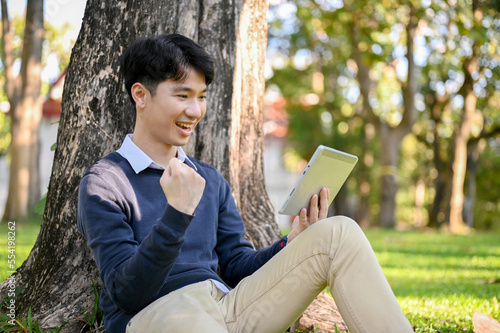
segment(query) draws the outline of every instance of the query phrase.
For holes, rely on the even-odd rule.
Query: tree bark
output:
[[[264,137],[263,126],[264,117],[263,104],[263,98],[265,87],[264,68],[267,40],[268,21],[267,19],[268,5],[267,1],[257,0],[246,0],[243,4],[240,16],[237,40],[236,63],[232,104],[232,114],[229,179],[237,203],[247,228],[249,238],[256,248],[260,248],[271,245],[279,238],[280,233],[275,222],[274,209],[266,193],[263,166],[263,141]]]
[[[10,147],[11,161],[10,165],[9,188],[3,219],[8,220],[16,220],[25,218],[32,210],[40,198],[40,186],[38,162],[39,153],[38,130],[42,115],[42,100],[40,95],[42,62],[41,64],[44,27],[43,20],[43,0],[29,0],[27,3],[25,28],[20,73],[18,77],[14,77],[12,68],[13,62],[12,35],[9,31],[10,27],[6,2],[2,0],[2,17],[4,45],[4,55],[6,74],[6,91],[11,107],[10,113],[11,117],[11,135],[12,139]]]
[[[219,23],[210,24],[200,31],[200,38],[205,33],[207,39],[214,39],[214,35],[221,36],[219,44],[214,46],[213,50],[207,49],[213,55],[220,54],[215,60],[221,62],[217,72],[217,80],[220,84],[216,91],[209,94],[223,97],[212,107],[198,127],[195,146],[190,146],[188,152],[193,151],[194,156],[213,165],[221,171],[230,184],[237,204],[246,225],[248,238],[257,249],[272,244],[279,236],[279,231],[275,222],[273,209],[265,189],[263,166],[263,103],[262,98],[265,86],[264,71],[265,52],[267,43],[267,16],[268,6],[267,1],[257,0],[236,0],[239,11],[239,20],[233,16],[232,12],[217,11],[218,21],[231,20],[233,25],[228,24],[224,26]],[[228,28],[234,29],[230,32],[236,36],[236,44],[225,43],[223,36]],[[228,55],[234,55],[228,59]]]
[[[261,68],[265,43],[265,21],[245,25],[256,31],[237,33],[238,21],[243,8],[243,17],[261,20],[267,5],[265,1],[248,2],[225,0],[175,2],[164,0],[108,2],[88,0],[80,34],[73,49],[65,84],[55,158],[41,231],[34,248],[29,257],[17,273],[17,284],[26,288],[19,303],[21,315],[26,315],[29,307],[42,327],[55,327],[66,321],[71,322],[63,328],[65,332],[78,332],[81,325],[75,318],[83,315],[79,308],[92,302],[92,281],[98,281],[98,273],[92,256],[76,227],[77,195],[79,182],[86,170],[96,161],[108,153],[118,148],[125,135],[132,132],[135,114],[118,74],[118,57],[129,44],[140,35],[152,35],[164,32],[179,32],[198,41],[215,58],[216,78],[208,90],[208,111],[187,150],[196,157],[217,167],[234,187],[239,207],[248,229],[249,237],[256,246],[262,246],[277,238],[278,230],[263,187],[262,164],[262,140],[259,122],[262,118],[261,100],[264,84]],[[254,84],[245,88],[250,76]],[[247,98],[238,99],[240,90]],[[6,284],[2,284],[1,293],[5,293]],[[236,50],[240,57],[235,61]]]

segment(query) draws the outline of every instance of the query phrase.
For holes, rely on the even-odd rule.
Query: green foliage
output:
[[[25,288],[21,286],[19,286],[15,288],[14,293],[15,296],[13,297],[9,296],[9,294],[4,295],[4,297],[1,303],[0,304],[0,309],[5,309],[8,307],[12,299],[16,304],[21,297],[21,295],[23,291]]]
[[[11,140],[10,125],[11,119],[4,113],[0,111],[0,156],[3,156],[7,155]]]
[[[407,24],[413,18],[418,24],[414,44],[418,86],[415,96],[415,106],[418,111],[417,121],[413,127],[412,145],[406,144],[402,149],[399,169],[396,170],[399,188],[397,210],[399,221],[414,224],[415,200],[414,194],[417,182],[425,184],[424,215],[435,214],[444,222],[448,205],[444,202],[439,204],[440,212],[432,211],[437,186],[444,187],[451,181],[455,129],[461,120],[465,101],[462,92],[464,84],[464,68],[474,51],[479,64],[473,74],[473,85],[477,100],[478,115],[472,122],[471,133],[473,141],[482,135],[491,138],[500,125],[500,22],[498,18],[498,8],[481,3],[482,17],[480,21],[475,20],[470,2],[460,0],[452,5],[441,1],[414,2],[382,1],[335,2],[315,0],[294,0],[271,7],[268,52],[273,75],[268,79],[268,87],[280,91],[286,102],[286,111],[290,114],[288,138],[291,146],[301,158],[308,159],[318,144],[330,145],[360,156],[360,161],[350,177],[351,182],[356,182],[350,195],[357,198],[361,184],[368,184],[372,215],[378,210],[378,177],[382,171],[379,166],[380,147],[378,126],[367,114],[361,91],[363,81],[354,54],[355,49],[361,51],[362,61],[369,69],[369,103],[378,119],[392,126],[400,123],[404,109],[404,89],[407,84]],[[495,222],[489,217],[500,214],[498,204],[492,205],[479,194],[488,188],[484,181],[478,181],[475,226],[491,228]],[[490,139],[487,144],[494,153],[481,153],[480,162],[496,166],[499,162],[498,140]],[[499,187],[491,187],[491,197],[500,197]],[[367,125],[378,130],[374,135],[369,134]],[[413,17],[410,6],[415,6]]]
[[[49,22],[45,21],[45,28],[44,37],[45,41],[43,53],[45,58],[43,65],[45,66],[48,57],[52,54],[56,56],[58,63],[59,71],[63,72],[66,68],[68,66],[71,53],[71,49],[74,41],[68,39],[66,36],[68,32],[72,27],[70,23],[66,22],[61,27],[56,27]]]
[[[311,328],[303,330],[297,329],[296,329],[295,333],[311,333],[322,332],[322,330],[318,330],[318,328],[316,324],[314,324]],[[338,330],[338,329],[335,323],[335,329],[334,333],[341,333],[345,331]]]
[[[45,209],[47,197],[47,193],[43,195],[43,196],[40,200],[35,206],[34,209],[34,213],[43,217],[43,216]]]
[[[497,147],[495,150],[491,145],[487,146],[486,150],[482,153],[477,166],[478,173],[477,180],[477,188],[481,190],[476,192],[477,195],[475,209],[475,227],[479,229],[498,231],[500,231],[500,225],[498,222],[498,218],[500,210],[500,202],[498,194],[498,190],[500,187],[500,180],[498,177],[498,170],[500,170],[500,160],[498,156],[500,148],[500,142],[496,143]]]
[[[31,308],[28,310],[28,314],[27,318],[14,318],[14,316],[11,318],[8,314],[4,314],[0,315],[0,333],[7,332],[16,332],[39,333],[45,333],[40,327],[38,321],[32,319]],[[7,310],[9,313],[9,309],[8,307],[11,302],[11,297],[6,295],[1,303],[0,310]],[[17,287],[15,290],[15,295],[14,300],[19,300],[24,289],[24,287]],[[52,329],[47,333],[58,333],[67,322],[63,322],[61,326]],[[17,308],[13,311],[16,312]]]
[[[29,255],[39,233],[41,222],[41,217],[34,216],[23,223],[16,223],[15,237],[15,258],[16,270],[23,262]],[[10,254],[8,251],[8,225],[5,221],[0,224],[0,281],[5,280],[9,275],[8,271],[13,271],[8,266],[8,255]]]
[[[28,256],[37,238],[40,228],[40,218],[28,221],[23,224],[16,224],[16,244],[15,248],[16,260],[16,267],[17,269]],[[77,318],[85,324],[83,332],[100,333],[104,333],[104,316],[103,312],[99,307],[99,293],[96,285],[93,282],[94,298],[94,303],[86,310],[82,307],[83,318]],[[9,325],[11,318],[5,315],[0,316],[0,333],[5,332],[21,332],[44,333],[38,326],[38,322],[32,320],[30,311],[27,318],[17,318],[15,325]],[[5,280],[8,276],[7,271],[12,270],[7,267],[7,257],[8,253],[7,240],[7,223],[0,223],[0,235],[6,236],[0,238],[0,274],[0,281]],[[10,304],[10,298],[7,294],[0,304],[0,309],[5,308]],[[22,296],[23,286],[18,286],[15,291],[15,300],[19,300]],[[57,333],[66,323],[65,321],[61,326],[51,330],[50,333]]]
[[[15,332],[38,333],[44,333],[44,332],[39,326],[38,321],[32,319],[31,314],[31,309],[30,307],[27,318],[18,318],[14,321],[14,325],[10,321],[10,317],[6,315],[0,315],[0,333],[5,332]],[[45,333],[59,333],[63,326],[67,324],[65,321],[61,326],[54,328],[49,331],[45,331]]]
[[[103,311],[99,308],[99,293],[97,287],[93,281],[94,298],[94,302],[92,306],[89,306],[87,310],[82,307],[80,307],[83,313],[84,318],[77,318],[81,321],[85,323],[85,328],[87,328],[88,332],[95,333],[101,333],[105,332],[104,323],[104,315]]]
[[[53,56],[57,60],[58,66],[59,74],[63,72],[68,65],[74,41],[68,39],[66,36],[71,27],[70,23],[66,23],[59,27],[55,27],[50,22],[44,21],[44,39],[42,59],[42,65],[44,68],[47,66],[49,57]],[[14,16],[11,21],[11,29],[13,36],[13,55],[14,59],[20,61],[22,54],[25,22],[25,18],[21,16]],[[11,118],[0,111],[0,156],[7,155],[11,140],[10,126]],[[3,88],[5,84],[5,69],[4,71],[3,60],[0,66],[0,86]],[[44,82],[42,84],[41,94],[43,96],[48,93],[51,82]],[[0,102],[8,101],[5,95],[4,89],[0,89]],[[0,42],[0,54],[3,54],[3,42]]]
[[[11,19],[10,24],[11,30],[13,34],[13,46],[12,44],[13,50],[13,55],[15,59],[21,58],[22,52],[22,47],[24,36],[24,29],[25,23],[24,25],[25,18],[21,16],[15,16]],[[0,44],[1,48],[1,54],[3,54],[3,39]],[[3,63],[2,66],[3,69]]]
[[[61,72],[68,66],[72,47],[74,41],[68,39],[66,36],[71,27],[71,23],[65,23],[60,27],[56,27],[48,21],[44,21],[44,41],[42,59],[42,65],[44,68],[47,64],[47,59],[51,54],[55,56],[58,62],[59,70]],[[11,20],[11,31],[13,35],[13,55],[14,59],[21,59],[25,25],[25,16],[14,16]],[[3,53],[3,42],[0,45]]]

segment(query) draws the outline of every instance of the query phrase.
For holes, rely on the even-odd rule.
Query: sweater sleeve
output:
[[[280,240],[268,247],[256,251],[250,242],[246,240],[244,236],[246,232],[242,218],[237,208],[228,183],[223,179],[220,195],[220,203],[217,249],[219,259],[221,278],[231,287],[235,287],[237,283],[254,272],[267,262],[271,258],[282,248]]]
[[[123,197],[110,180],[95,174],[87,173],[80,183],[78,205],[78,227],[85,237],[88,245],[92,251],[99,271],[103,286],[114,303],[125,312],[134,314],[154,300],[158,292],[164,283],[179,255],[184,239],[185,232],[193,217],[182,213],[167,204],[162,216],[157,221],[151,231],[140,244],[135,238],[133,230],[126,217]]]

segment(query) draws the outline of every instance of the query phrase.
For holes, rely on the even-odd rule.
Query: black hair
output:
[[[214,66],[212,57],[198,44],[186,37],[179,34],[162,34],[153,38],[147,37],[142,37],[136,40],[129,46],[120,59],[120,72],[124,78],[125,82],[125,87],[133,104],[135,104],[131,92],[131,88],[136,82],[140,82],[150,91],[152,95],[155,95],[158,84],[166,80],[181,81],[187,78],[190,69],[194,69],[204,75],[207,87],[214,79]]]

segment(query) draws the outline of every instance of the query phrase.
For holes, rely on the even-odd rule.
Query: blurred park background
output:
[[[414,1],[270,0],[268,46],[266,61],[265,121],[264,126],[265,138],[264,165],[268,192],[276,211],[318,145],[322,144],[357,155],[359,162],[331,207],[332,213],[347,215],[356,219],[365,230],[405,312],[423,332],[439,326],[441,332],[470,331],[472,312],[480,311],[498,319],[500,315],[500,260],[500,4],[500,0],[422,0]],[[26,242],[26,257],[38,233],[21,224],[39,224],[35,206],[43,202],[50,176],[65,72],[83,15],[85,1],[47,0],[44,7],[45,27],[42,58],[40,120],[29,129],[37,138],[38,153],[30,156],[30,190],[23,202],[13,203],[9,196],[9,172],[12,159],[12,120],[8,92],[11,79],[5,69],[6,55],[2,33],[2,62],[0,69],[0,213],[3,221],[16,220],[20,226],[21,242]],[[2,15],[6,4],[9,11],[14,79],[20,75],[26,2],[17,0],[2,1]],[[290,223],[289,217],[276,215],[281,228],[286,231]]]
[[[272,4],[269,14],[268,67],[268,94],[273,94],[275,108],[284,110],[281,118],[287,129],[284,160],[287,169],[300,165],[297,161],[309,158],[320,143],[358,155],[360,161],[334,205],[337,213],[353,216],[364,226],[376,225],[386,227],[445,228],[459,233],[468,227],[485,230],[499,230],[500,188],[495,176],[500,169],[500,4],[492,0],[476,1],[393,1],[389,0],[344,2],[340,0],[299,0]]]

